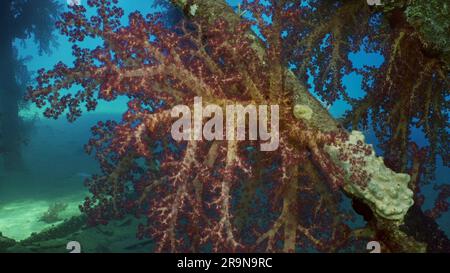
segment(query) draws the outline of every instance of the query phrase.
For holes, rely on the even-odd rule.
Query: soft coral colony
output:
[[[85,149],[90,153],[95,151],[103,173],[94,176],[86,182],[92,194],[81,208],[89,217],[89,224],[106,224],[109,220],[131,214],[143,220],[136,235],[155,239],[158,251],[293,251],[301,249],[315,249],[321,251],[343,251],[373,238],[381,241],[386,251],[424,251],[428,246],[401,227],[419,189],[418,178],[420,168],[397,167],[394,163],[387,166],[356,128],[359,122],[367,124],[367,116],[371,109],[398,112],[395,96],[409,96],[423,85],[407,86],[410,93],[397,89],[397,93],[387,91],[404,80],[390,73],[388,80],[372,78],[376,86],[383,82],[382,94],[369,93],[366,101],[357,102],[348,97],[340,80],[353,69],[347,53],[357,50],[368,38],[382,40],[372,50],[384,49],[394,62],[388,64],[388,70],[401,65],[396,47],[412,42],[398,37],[393,40],[392,53],[388,48],[390,33],[373,23],[376,12],[361,1],[335,1],[337,5],[326,5],[321,1],[312,1],[308,7],[296,1],[243,1],[241,9],[252,16],[241,16],[223,1],[172,1],[173,5],[185,12],[186,18],[174,26],[166,24],[164,12],[144,16],[138,12],[129,15],[129,25],[122,25],[123,10],[116,5],[118,1],[90,0],[87,4],[98,12],[89,18],[85,6],[72,6],[57,26],[73,43],[74,65],[69,67],[60,62],[50,71],[39,70],[38,85],[30,89],[29,98],[39,106],[46,107],[45,116],[56,118],[66,112],[68,120],[73,121],[82,114],[81,106],[94,111],[98,100],[112,101],[121,96],[129,97],[128,109],[120,122],[112,121],[100,122],[92,128],[93,136]],[[193,105],[194,97],[201,97],[205,103],[220,105],[239,104],[280,105],[280,145],[276,152],[259,151],[257,141],[175,141],[170,137],[171,108],[178,104]],[[345,130],[308,91],[305,77],[307,71],[314,71],[315,87],[324,100],[331,103],[340,97],[347,98],[355,105],[356,113],[353,131]],[[350,209],[342,206],[342,193],[351,198],[356,211],[364,215],[368,225],[360,229],[351,228],[350,221],[355,215]],[[385,144],[392,145],[407,133],[409,120],[405,121]],[[81,48],[75,44],[87,38],[101,39],[103,43],[94,49]],[[426,81],[440,66],[430,61],[420,74]],[[428,95],[431,100],[427,107],[436,107],[433,100],[442,98],[437,90]],[[445,190],[443,194],[437,214],[445,210]],[[380,122],[388,127],[397,122],[384,117]],[[409,150],[399,145],[401,155],[408,158]],[[369,78],[373,75],[368,71],[359,71]],[[441,86],[447,79],[435,79]],[[63,90],[81,90],[62,94]],[[387,97],[393,101],[381,100],[379,96]]]

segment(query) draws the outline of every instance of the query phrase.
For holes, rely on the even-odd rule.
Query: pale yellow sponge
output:
[[[298,119],[301,119],[310,120],[313,114],[313,111],[309,106],[305,105],[298,104],[294,106],[293,112],[294,116]]]
[[[356,145],[359,141],[364,143],[364,135],[358,131],[352,131],[347,142],[337,146],[331,146],[329,145],[325,147],[326,152],[331,156],[332,160],[346,171],[346,180],[344,189],[351,194],[361,199],[368,205],[369,205],[376,214],[386,219],[392,220],[403,221],[408,210],[413,204],[413,191],[407,187],[410,180],[409,174],[397,173],[385,166],[382,157],[377,157],[371,145],[370,146],[371,152],[369,156],[363,152],[356,152],[355,156],[364,159],[365,164],[361,167],[369,176],[369,181],[365,187],[352,182],[350,178],[352,174],[349,160],[344,161],[339,159],[339,147],[348,147],[352,145]]]

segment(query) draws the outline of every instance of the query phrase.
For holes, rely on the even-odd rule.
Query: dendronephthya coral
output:
[[[363,186],[356,183],[352,183],[350,170],[351,164],[350,160],[339,160],[339,147],[335,146],[326,146],[325,150],[328,152],[335,163],[340,165],[343,169],[347,171],[347,181],[343,188],[351,194],[361,199],[372,208],[375,213],[384,218],[391,220],[403,220],[408,210],[413,204],[413,191],[407,187],[410,180],[409,174],[396,173],[384,165],[383,158],[376,155],[371,145],[370,146],[371,151],[370,155],[360,154],[354,156],[360,156],[364,158],[365,164],[364,171],[368,174],[369,178],[367,185]],[[343,145],[357,145],[358,142],[363,143],[365,139],[363,133],[358,131],[352,131],[347,142]]]
[[[329,105],[346,94],[341,78],[349,71],[348,52],[365,39],[371,26],[368,18],[372,13],[367,4],[360,1],[342,1],[342,7],[331,8],[325,1],[316,1],[323,12],[314,14],[312,22],[330,16],[313,37],[304,40],[303,24],[298,19],[301,14],[310,12],[301,5],[279,5],[273,0],[271,5],[264,5],[258,1],[246,1],[242,9],[257,18],[273,15],[271,25],[261,20],[260,31],[266,37],[265,41],[251,33],[253,22],[246,20],[223,0],[172,0],[188,18],[177,27],[161,22],[161,15],[143,15],[138,12],[129,15],[129,24],[121,26],[123,11],[111,1],[90,1],[90,12],[73,7],[58,26],[70,41],[80,41],[93,35],[103,43],[94,50],[74,47],[74,66],[58,65],[51,70],[41,70],[35,85],[29,91],[27,97],[39,107],[45,107],[45,117],[57,118],[67,112],[68,121],[79,119],[84,107],[93,111],[99,100],[113,101],[122,96],[131,98],[120,121],[100,122],[92,128],[92,136],[85,148],[88,153],[94,153],[101,165],[101,173],[85,181],[92,195],[86,198],[81,207],[91,225],[102,224],[129,214],[147,218],[137,229],[137,237],[155,240],[155,252],[205,251],[222,252],[246,251],[292,252],[306,248],[324,252],[335,252],[355,249],[358,239],[375,239],[386,245],[382,250],[404,252],[422,251],[423,247],[398,227],[411,201],[406,185],[408,177],[391,172],[374,156],[373,149],[362,141],[352,140],[352,136],[339,125],[309,90],[305,75],[317,67],[321,73],[313,73],[314,84],[325,105]],[[258,143],[245,140],[223,141],[172,141],[170,109],[180,102],[191,102],[200,96],[210,104],[222,105],[235,104],[279,105],[282,110],[278,120],[280,141],[278,152],[264,153],[252,147]],[[362,235],[346,223],[352,212],[340,206],[340,189],[357,199],[362,199],[372,210],[375,217],[368,218],[367,231]],[[336,22],[354,24],[358,32],[336,28]],[[397,97],[377,91],[371,102],[385,96],[398,103]],[[91,10],[96,10],[102,22],[102,27],[90,19]],[[80,85],[84,88],[79,92],[65,96],[65,90]],[[404,83],[403,78],[386,72],[390,76],[390,83]],[[392,108],[383,106],[375,115],[384,121],[382,113]],[[241,236],[256,231],[262,235],[250,238]],[[323,48],[324,36],[330,36],[326,43],[337,47]],[[283,29],[288,29],[288,37],[279,39]],[[339,158],[332,158],[333,145],[337,149]],[[162,149],[155,153],[156,143],[161,143]],[[297,103],[296,111],[292,114],[290,108]],[[342,42],[352,37],[352,45]],[[404,49],[398,63],[405,60]]]

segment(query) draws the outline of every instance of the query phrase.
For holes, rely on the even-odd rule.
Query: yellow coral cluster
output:
[[[413,204],[413,191],[407,187],[410,180],[409,174],[397,173],[385,166],[382,157],[377,157],[373,149],[370,155],[363,155],[361,151],[360,156],[364,157],[365,164],[364,168],[370,179],[366,187],[354,183],[350,180],[351,174],[350,168],[351,164],[348,160],[344,161],[338,159],[339,153],[339,147],[327,145],[325,149],[330,155],[334,162],[347,171],[346,179],[345,190],[351,194],[361,199],[372,208],[377,215],[390,220],[402,221],[408,210]],[[364,142],[364,136],[362,132],[356,131],[352,131],[346,144],[356,144],[360,141]]]
[[[305,105],[298,104],[294,106],[293,113],[295,117],[296,118],[300,120],[304,119],[306,120],[310,120],[313,114],[313,111],[310,107],[306,105]]]

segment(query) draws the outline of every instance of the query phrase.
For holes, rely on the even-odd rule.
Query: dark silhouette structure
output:
[[[17,39],[23,39],[33,37],[38,45],[41,51],[48,52],[53,38],[52,33],[57,19],[60,6],[53,0],[42,0],[38,1],[26,0],[5,0],[0,2],[0,23],[2,27],[0,34],[0,68],[2,73],[0,75],[0,152],[3,158],[4,166],[6,170],[20,169],[23,165],[21,153],[21,146],[25,139],[23,124],[19,116],[19,111],[24,102],[23,98],[24,90],[24,71],[21,62],[17,57],[13,43]]]

